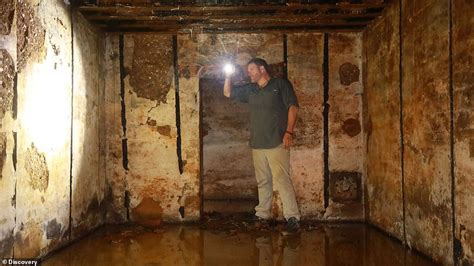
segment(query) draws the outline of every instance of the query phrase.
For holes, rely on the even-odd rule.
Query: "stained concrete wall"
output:
[[[301,214],[305,218],[312,218],[321,219],[324,212],[324,177],[323,122],[323,100],[324,92],[323,85],[324,35],[320,33],[306,33],[304,34],[288,34],[287,38],[288,72],[288,77],[294,87],[300,106],[298,113],[297,125],[295,131],[295,145],[291,152],[291,161],[293,184],[294,185]]]
[[[104,64],[105,42],[103,33],[97,30],[78,13],[73,13],[73,50],[74,54],[73,63],[73,119],[72,124],[73,128],[72,137],[72,198],[71,202],[72,234],[73,238],[88,232],[104,223],[106,206],[110,197],[106,182],[102,158],[104,132],[101,130],[104,101],[104,89],[105,81],[104,77],[105,68]]]
[[[199,176],[200,167],[199,126],[199,111],[198,87],[194,92],[189,90],[177,93],[175,83],[175,60],[177,51],[173,49],[175,41],[171,35],[138,34],[121,36],[109,35],[107,39],[106,56],[107,63],[106,79],[105,106],[106,162],[107,181],[111,186],[112,203],[108,213],[108,221],[115,222],[132,221],[148,226],[157,226],[163,221],[192,221],[198,219],[201,205],[199,194],[200,189]],[[176,104],[181,105],[180,112],[181,123],[177,123]],[[181,172],[178,151],[182,154],[181,158],[183,167]],[[182,135],[178,134],[178,124],[181,128]],[[178,135],[181,140],[179,148]]]
[[[98,117],[99,93],[100,56],[94,53],[101,42],[101,35],[81,36],[93,27],[75,14],[75,24],[73,29],[70,7],[62,1],[47,2],[43,1],[12,1],[14,9],[6,17],[13,20],[1,24],[11,26],[10,31],[3,31],[0,40],[1,54],[2,118],[0,139],[2,159],[2,174],[0,185],[2,210],[0,220],[0,255],[7,257],[28,258],[41,257],[65,244],[80,234],[93,229],[103,223],[101,218],[91,221],[88,216],[87,208],[95,203],[92,195],[104,195],[105,187],[95,183],[99,176],[94,171],[86,173],[82,170],[90,163],[98,159],[98,121],[93,117]],[[80,33],[79,38],[73,40],[71,33],[76,30]],[[87,67],[96,72],[79,71]],[[73,62],[73,52],[77,48],[77,56]],[[74,188],[78,190],[70,201]],[[97,93],[83,94],[88,90],[93,91]],[[72,73],[75,67],[79,70],[76,74]],[[79,225],[77,216],[82,219]],[[73,92],[76,99],[73,104]],[[74,174],[74,183],[70,178]],[[78,80],[73,84],[73,77]],[[74,228],[70,227],[73,219]],[[95,214],[102,212],[97,209]]]
[[[127,182],[130,199],[130,217],[132,221],[148,223],[159,223],[163,220],[167,221],[182,220],[179,210],[181,206],[187,207],[181,202],[183,195],[183,185],[178,166],[176,117],[172,39],[172,35],[126,35],[124,41],[124,68],[127,74],[125,78],[125,96],[128,148],[128,163]]]
[[[390,6],[386,9],[380,19],[376,20],[366,32],[364,38],[366,67],[365,102],[367,109],[367,115],[365,129],[367,140],[367,168],[366,191],[368,200],[366,200],[367,220],[400,239],[404,238],[403,204],[402,185],[400,111],[400,72],[399,3]]]
[[[15,1],[7,1],[0,9],[0,20],[2,27],[0,27],[0,79],[1,83],[0,88],[1,93],[0,108],[0,165],[0,196],[0,232],[0,257],[12,257],[13,253],[15,218],[15,208],[16,204],[15,195],[15,185],[17,179],[13,157],[15,150],[14,132],[16,132],[14,105],[16,65],[16,21],[15,17],[10,15],[15,9]]]
[[[18,59],[17,64],[18,72],[18,156],[16,198],[15,257],[28,258],[41,256],[67,242],[69,237],[70,223],[70,161],[71,139],[71,103],[72,79],[71,20],[68,7],[63,3],[59,4],[34,1],[17,2],[17,43]]]
[[[209,104],[226,103],[227,99],[220,95],[223,76],[221,70],[225,61],[234,61],[239,67],[234,79],[235,84],[246,82],[246,63],[253,57],[265,57],[276,75],[285,76],[285,65],[288,71],[288,77],[293,83],[301,104],[296,135],[296,145],[292,151],[292,175],[303,218],[330,219],[363,219],[361,186],[363,178],[362,155],[363,139],[360,133],[362,78],[361,74],[362,58],[362,34],[335,34],[329,36],[330,45],[329,53],[330,71],[336,73],[330,81],[332,93],[331,104],[334,108],[329,120],[332,157],[329,159],[334,182],[325,189],[324,178],[323,122],[322,110],[324,94],[323,84],[324,34],[319,33],[286,35],[276,33],[272,34],[214,34],[179,35],[175,37],[167,35],[125,35],[121,45],[120,36],[109,34],[106,51],[107,69],[106,99],[107,171],[108,181],[112,188],[113,202],[109,214],[110,221],[136,221],[139,216],[148,222],[193,220],[199,218],[202,198],[216,199],[257,198],[250,151],[244,133],[232,139],[224,124],[220,126],[218,117],[210,130],[206,116],[200,121],[203,110]],[[324,190],[333,187],[340,197],[333,201],[329,209],[324,208]],[[275,192],[273,209],[274,217],[282,219],[282,205]],[[241,179],[235,179],[236,173],[229,174],[230,169],[247,168]],[[221,116],[220,112],[208,107],[213,116]],[[202,84],[206,80],[214,82],[211,87]],[[199,89],[216,90],[212,95]],[[207,100],[211,98],[213,103],[201,102]],[[183,167],[180,173],[180,155]],[[201,136],[204,137],[201,151]],[[178,73],[176,81],[174,70]]]
[[[452,264],[456,261],[468,265],[473,264],[472,253],[473,246],[472,235],[473,213],[471,209],[473,165],[471,149],[472,121],[470,114],[472,107],[472,44],[471,31],[473,20],[465,10],[473,10],[473,4],[463,1],[453,3],[451,15],[448,1],[433,2],[429,1],[401,1],[401,9],[398,2],[390,6],[366,33],[366,43],[368,123],[366,127],[368,142],[367,208],[369,221],[404,241],[410,246],[445,264]],[[402,131],[397,133],[397,121],[401,116]],[[381,208],[378,203],[383,198],[390,201]],[[450,36],[450,18],[452,22],[452,36]],[[381,122],[390,120],[391,126]],[[396,109],[401,105],[401,112]],[[390,96],[389,102],[384,101]],[[397,160],[401,154],[402,160]]]
[[[364,144],[361,132],[362,124],[362,95],[363,91],[362,80],[362,33],[338,33],[329,35],[328,43],[329,49],[329,86],[328,90],[329,118],[328,122],[329,130],[328,134],[329,142],[329,207],[325,215],[329,218],[337,218],[341,216],[357,220],[363,219],[363,201],[362,186],[364,170],[362,153]]]
[[[455,231],[454,235],[458,251],[459,258],[465,265],[474,264],[474,207],[473,205],[474,199],[474,101],[474,18],[472,15],[474,11],[474,2],[465,0],[463,1],[452,1],[452,71],[453,101],[454,117],[453,121],[454,131],[454,155],[455,163],[454,168],[455,184],[455,197],[454,201],[455,207]]]
[[[105,173],[107,186],[110,187],[111,195],[110,203],[107,209],[106,221],[109,223],[119,223],[127,220],[128,208],[128,195],[126,195],[127,188],[126,181],[126,170],[123,163],[122,141],[125,137],[124,131],[122,126],[121,85],[120,64],[121,60],[120,53],[120,40],[118,35],[106,35],[105,60],[105,88],[104,95],[105,101],[103,110],[104,116],[103,133],[105,137],[103,142],[104,148]]]

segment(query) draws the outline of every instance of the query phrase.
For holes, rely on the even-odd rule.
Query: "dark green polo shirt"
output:
[[[265,149],[274,148],[281,144],[287,127],[289,106],[298,106],[298,102],[293,88],[291,84],[288,80],[280,78],[272,78],[265,87],[261,88],[255,83],[251,83],[246,85],[233,87],[231,93],[231,99],[246,103],[249,103],[250,111],[250,147],[254,149]]]

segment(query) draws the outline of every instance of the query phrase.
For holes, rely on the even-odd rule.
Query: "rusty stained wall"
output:
[[[106,49],[107,71],[106,98],[107,171],[108,181],[112,188],[113,203],[108,216],[110,220],[119,222],[127,219],[127,213],[133,219],[133,209],[146,212],[156,208],[156,213],[151,213],[152,220],[180,221],[179,208],[185,206],[185,220],[199,218],[200,200],[200,134],[207,130],[204,125],[200,133],[200,79],[223,80],[221,69],[224,62],[230,60],[239,65],[236,82],[242,82],[247,61],[256,55],[265,58],[278,73],[283,73],[284,39],[283,34],[202,34],[177,36],[177,52],[181,137],[181,148],[183,164],[183,174],[179,174],[176,146],[177,130],[176,126],[175,93],[173,78],[173,53],[171,35],[142,35],[126,35],[124,43],[124,72],[126,122],[127,130],[125,135],[121,124],[120,69],[119,36],[109,35]],[[323,97],[322,80],[323,34],[288,34],[288,72],[303,105],[297,127],[297,145],[294,149],[292,159],[293,178],[302,212],[304,218],[323,218],[323,167],[322,135],[323,121],[321,112]],[[343,120],[337,123],[355,136],[344,139],[342,152],[344,161],[346,149],[353,155],[362,151],[358,124],[342,123],[350,117],[356,117],[356,122],[360,121],[360,95],[347,111],[345,106],[341,106]],[[350,61],[360,69],[361,59],[361,35],[341,34],[334,37],[346,41],[349,48],[338,56],[336,74],[346,61]],[[222,176],[220,184],[206,187],[215,195],[250,195],[252,187],[243,193],[241,188]],[[357,163],[341,168],[343,174],[350,171],[359,173],[353,177],[359,186],[362,180],[362,164]],[[349,69],[349,79],[357,79],[349,86],[353,96],[362,90],[361,77]],[[333,207],[331,218],[361,218],[361,213],[346,215],[345,209]],[[127,139],[129,171],[122,164],[122,139]],[[274,200],[273,212],[276,218],[282,218],[281,203],[276,192]],[[360,191],[349,191],[343,200],[361,199]],[[240,157],[250,156],[250,149],[241,142]],[[335,179],[342,180],[341,189],[346,189],[344,176],[336,172]],[[146,45],[149,41],[159,48],[148,52]],[[219,165],[218,161],[213,161],[206,165]],[[150,83],[161,89],[151,90]],[[344,99],[345,90],[341,89],[340,96]],[[147,43],[136,38],[149,38]],[[147,63],[158,67],[142,67]],[[248,185],[254,180],[248,177]],[[352,189],[354,184],[349,183],[348,187]],[[205,179],[203,183],[206,198]],[[203,171],[206,175],[206,166]]]
[[[303,218],[314,218],[321,219],[324,212],[324,206],[323,189],[324,187],[323,132],[323,55],[324,35],[320,33],[287,34],[288,76],[293,85],[298,98],[300,107],[298,113],[298,119],[295,131],[295,145],[291,152],[291,161],[293,185],[294,185],[301,214]]]
[[[15,1],[9,1],[0,8],[0,23],[2,26],[0,30],[0,95],[0,183],[0,218],[0,257],[12,257],[13,253],[14,239],[15,215],[16,196],[15,193],[16,175],[14,167],[13,156],[15,145],[13,134],[16,129],[16,124],[14,119],[13,102],[15,91],[15,85],[14,80],[16,72],[16,32],[11,30],[16,28],[16,19],[9,13],[14,11],[15,5]]]
[[[453,31],[452,42],[453,77],[454,103],[454,150],[455,166],[454,170],[455,178],[455,237],[459,242],[459,256],[464,265],[474,264],[474,150],[474,47],[474,18],[472,15],[474,11],[474,2],[467,0],[453,1],[452,14]]]
[[[436,2],[426,1],[402,1],[401,34],[397,32],[400,8],[397,4],[391,5],[381,18],[375,22],[366,35],[368,109],[369,116],[367,130],[369,135],[367,196],[369,220],[414,248],[445,264],[453,264],[453,257],[465,266],[473,263],[473,242],[472,178],[473,174],[472,129],[472,82],[472,30],[473,20],[467,11],[474,8],[470,1],[454,1],[452,8],[452,50],[450,55],[449,1]],[[390,109],[383,115],[387,121],[395,120],[397,111],[393,110],[397,97],[394,87],[400,80],[396,51],[392,47],[402,39],[401,55],[402,73],[402,91],[403,159],[403,179],[394,160],[397,152],[397,141],[391,136],[398,133],[394,129],[377,127],[372,110]],[[373,208],[381,198],[374,192],[382,188],[386,193],[390,190],[390,204],[385,204],[383,211]],[[400,206],[405,203],[405,219],[406,239],[393,226],[399,224]],[[380,155],[377,149],[378,141],[383,138],[384,150],[390,149],[391,154]],[[382,84],[387,92],[383,94],[374,88],[376,84]],[[388,94],[392,96],[390,103],[386,103],[379,97]],[[378,72],[373,71],[374,66],[377,70],[388,69],[383,76]],[[401,192],[396,190],[400,181],[404,181]],[[454,111],[452,121],[449,113],[451,105]],[[450,84],[450,63],[452,67],[452,84]],[[401,203],[399,193],[406,194]],[[454,162],[451,156],[451,148],[454,153]],[[452,122],[454,133],[450,129]]]
[[[121,113],[121,102],[120,61],[120,53],[119,36],[106,34],[105,57],[105,87],[104,96],[105,100],[103,108],[104,119],[101,129],[105,137],[102,143],[104,146],[103,155],[104,167],[107,185],[110,189],[110,203],[107,209],[106,220],[107,223],[119,223],[127,220],[127,216],[128,206],[126,194],[126,183],[125,181],[126,171],[123,165],[122,146],[122,139],[125,138],[121,122],[122,118]]]
[[[392,4],[386,9],[381,17],[372,24],[364,34],[365,55],[366,67],[365,103],[367,107],[367,116],[364,131],[367,135],[367,148],[366,152],[367,160],[366,199],[367,220],[400,239],[404,239],[403,230],[403,213],[401,151],[400,108],[400,68],[399,4]]]
[[[449,55],[449,14],[448,1],[435,2],[425,0],[416,2],[408,1],[402,1],[402,59],[403,121],[404,143],[404,180],[406,215],[405,223],[406,229],[406,240],[409,246],[413,247],[431,256],[436,260],[447,264],[451,262],[453,257],[452,220],[450,137]]]
[[[17,180],[16,195],[15,256],[19,258],[31,258],[41,256],[65,243],[69,239],[70,161],[72,66],[71,39],[71,22],[68,7],[62,2],[57,3],[33,1],[18,1],[17,6],[17,22],[18,80],[18,156],[17,175],[22,177]]]
[[[100,164],[102,154],[100,148],[101,135],[100,126],[100,114],[102,113],[104,85],[104,62],[103,57],[105,50],[105,39],[103,33],[97,31],[78,13],[73,12],[73,19],[74,65],[73,80],[73,125],[72,184],[72,234],[74,238],[86,233],[103,224],[105,216],[106,193],[104,168]]]
[[[342,215],[346,218],[358,220],[363,219],[362,185],[364,172],[363,161],[363,134],[361,134],[362,122],[362,95],[363,91],[362,78],[362,33],[336,33],[329,35],[328,43],[329,49],[329,115],[329,204],[325,216],[329,218],[337,218]]]
[[[188,217],[181,217],[179,210],[181,206],[186,207],[184,203],[186,194],[188,188],[180,175],[178,166],[176,117],[172,39],[172,35],[124,35],[124,70],[126,74],[124,82],[125,86],[125,99],[128,147],[128,169],[126,180],[130,197],[130,220],[148,225],[159,225],[162,220],[169,221],[178,221]],[[192,208],[187,208],[189,212]]]

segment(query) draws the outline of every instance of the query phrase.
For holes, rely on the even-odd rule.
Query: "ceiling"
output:
[[[90,21],[107,32],[117,32],[121,33],[140,32],[182,33],[197,32],[256,32],[279,31],[287,32],[302,31],[362,31],[374,18],[378,17],[388,1],[380,0],[315,0],[311,1],[279,0],[252,1],[218,0],[193,0],[177,1],[167,0],[163,1],[153,0],[81,0],[75,4],[76,8]]]

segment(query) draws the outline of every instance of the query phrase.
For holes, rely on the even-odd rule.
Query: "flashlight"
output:
[[[235,69],[234,65],[233,65],[229,63],[227,63],[224,67],[224,71],[227,77],[228,76],[229,76],[233,74],[235,70]]]

